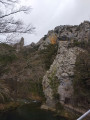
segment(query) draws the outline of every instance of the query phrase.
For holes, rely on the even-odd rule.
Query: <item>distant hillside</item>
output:
[[[0,101],[1,103],[4,102],[12,100],[12,99],[15,100],[18,98],[25,98],[34,99],[34,97],[38,98],[43,95],[42,90],[42,82],[41,82],[46,70],[45,71],[45,67],[43,63],[43,59],[41,53],[40,55],[38,50],[37,52],[37,48],[24,48],[20,50],[19,49],[18,53],[16,48],[6,44],[0,44],[0,78],[0,89],[3,89],[0,94]],[[6,100],[6,96],[8,97]]]

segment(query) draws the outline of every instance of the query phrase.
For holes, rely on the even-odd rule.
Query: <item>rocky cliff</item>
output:
[[[57,103],[64,104],[72,104],[74,100],[73,101],[75,91],[80,88],[81,91],[85,91],[81,94],[80,95],[80,99],[84,99],[86,105],[86,101],[89,105],[90,102],[89,99],[89,95],[86,89],[90,87],[90,75],[86,71],[82,70],[81,69],[82,74],[84,72],[84,80],[80,75],[75,73],[75,68],[77,62],[77,58],[79,58],[81,52],[83,56],[80,58],[78,66],[81,64],[80,68],[80,69],[83,68],[82,65],[85,66],[85,70],[89,73],[90,67],[89,68],[90,64],[90,60],[88,56],[90,56],[89,52],[90,42],[90,23],[89,21],[85,21],[79,25],[75,26],[67,25],[58,26],[53,30],[49,31],[47,35],[46,35],[37,43],[31,43],[33,44],[27,46],[23,46],[24,42],[24,39],[21,40],[20,43],[15,44],[14,47],[4,44],[0,44],[0,48],[2,52],[0,52],[0,90],[2,90],[0,93],[0,100],[1,102],[6,101],[3,99],[9,99],[9,101],[13,99],[22,98],[34,99],[38,97],[38,96],[43,98],[42,89],[43,86],[43,92],[45,96],[47,105],[55,108]],[[74,85],[73,81],[75,81],[75,75],[79,75],[76,79],[80,81],[79,83],[80,85],[79,87],[77,82],[74,87]],[[81,62],[83,57],[83,61],[84,62],[80,63]],[[77,95],[75,97],[79,98]],[[79,74],[81,72],[79,71],[78,71]],[[85,86],[83,87],[79,88],[81,87],[80,86]],[[79,68],[76,69],[77,70],[79,70]],[[82,79],[81,81],[78,79]],[[88,97],[88,102],[87,100]]]
[[[74,43],[72,42],[77,41],[79,42],[84,41],[88,42],[88,41],[90,38],[90,23],[89,21],[85,21],[79,25],[75,26],[77,25],[73,26],[69,25],[64,25],[58,26],[53,30],[49,31],[47,35],[46,35],[42,38],[41,39],[36,45],[39,45],[39,49],[44,49],[46,45],[51,44],[49,43],[53,44],[57,43],[59,41],[64,40],[62,41],[66,40],[70,43]]]
[[[85,22],[80,24],[81,25],[75,26],[68,26],[70,25],[63,26],[59,26],[57,27],[53,30],[48,32],[48,34],[44,36],[45,37],[41,39],[38,44],[40,44],[39,49],[39,50],[44,49],[46,49],[46,46],[49,44],[56,44],[58,45],[58,49],[56,57],[54,60],[54,61],[50,67],[50,69],[48,70],[43,78],[42,84],[43,86],[43,91],[45,95],[46,99],[46,104],[51,107],[55,107],[55,106],[57,103],[57,98],[59,102],[59,103],[64,104],[66,103],[69,104],[73,103],[74,91],[73,87],[74,75],[74,70],[77,56],[81,53],[83,54],[88,51],[85,48],[84,50],[84,45],[87,44],[89,45],[90,39],[90,22],[86,21]]]
[[[59,44],[58,51],[57,55],[53,63],[50,68],[47,72],[43,79],[42,85],[43,83],[43,90],[45,95],[47,99],[46,103],[47,105],[51,105],[51,106],[55,105],[55,95],[58,94],[59,94],[60,98],[60,100],[59,98],[60,103],[66,103],[64,102],[68,100],[68,102],[72,99],[73,89],[72,80],[73,82],[74,71],[75,63],[77,55],[82,51],[83,53],[84,51],[84,50],[80,48],[76,47],[70,48],[68,48],[68,41],[61,41],[57,44]]]

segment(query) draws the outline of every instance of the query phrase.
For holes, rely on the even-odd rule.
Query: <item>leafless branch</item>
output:
[[[17,3],[19,1],[17,0],[0,0],[0,2],[1,4],[10,5],[14,3]]]
[[[27,33],[31,34],[35,28],[30,24],[26,26],[26,25],[23,24],[22,20],[15,20],[13,16],[13,15],[21,12],[28,13],[30,12],[31,8],[29,7],[23,6],[18,9],[14,9],[13,7],[14,4],[18,3],[18,0],[0,0],[0,2],[2,5],[13,6],[11,7],[9,8],[5,6],[3,7],[7,10],[4,11],[1,6],[0,13],[0,34],[8,34],[15,33],[13,34],[17,33],[21,34],[19,33]]]
[[[23,22],[20,20],[15,21],[12,17],[11,19],[5,20],[0,21],[0,33],[6,34],[7,33],[30,33],[31,34],[35,28],[30,24],[27,26],[23,25]]]
[[[24,6],[15,11],[13,11],[7,14],[0,16],[0,19],[6,17],[7,17],[14,14],[22,12],[27,13],[30,11],[30,7],[26,7]]]

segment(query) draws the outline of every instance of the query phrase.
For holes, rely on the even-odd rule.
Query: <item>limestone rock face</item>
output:
[[[85,52],[86,51],[79,47],[70,47],[69,45],[73,43],[75,42],[73,41],[81,42],[86,41],[84,42],[89,42],[90,38],[90,23],[89,21],[85,21],[79,25],[72,26],[68,25],[57,26],[54,30],[48,32],[48,33],[45,37],[40,40],[40,45],[39,49],[45,49],[44,45],[48,45],[48,44],[56,42],[58,45],[58,51],[55,59],[49,70],[48,70],[46,74],[43,78],[43,83],[42,81],[43,89],[46,99],[46,105],[54,107],[55,105],[54,93],[55,94],[59,94],[60,98],[59,102],[64,103],[68,100],[68,102],[70,102],[72,98],[73,91],[73,87],[72,83],[74,75],[74,69],[77,55],[81,52]],[[57,84],[55,77],[56,78],[57,78],[59,82],[57,89],[53,87],[52,84]],[[54,37],[54,42],[52,42],[52,41]],[[49,39],[52,38],[51,40]],[[56,91],[54,90],[56,89]]]
[[[57,42],[57,34],[52,30],[53,31],[49,31],[47,35],[46,35],[42,38],[40,40],[36,45],[39,45],[39,50],[45,49],[47,45],[52,44],[56,44]]]
[[[39,50],[45,49],[47,47],[44,47],[50,44],[54,44],[61,40],[66,40],[66,39],[70,41],[68,42],[73,42],[75,40],[79,42],[83,41],[87,41],[87,43],[90,37],[90,23],[89,21],[85,21],[79,25],[71,26],[73,25],[63,25],[55,27],[55,29],[48,32],[49,33],[42,38],[40,40],[36,45],[39,45]]]
[[[72,98],[73,88],[72,84],[74,72],[74,68],[76,59],[76,57],[80,52],[81,51],[85,52],[80,48],[78,47],[68,48],[68,41],[59,41],[58,46],[59,44],[58,51],[56,58],[50,68],[49,71],[48,70],[45,76],[44,76],[42,84],[43,84],[43,89],[46,99],[47,99],[46,102],[47,106],[49,103],[49,105],[53,104],[51,105],[55,105],[55,102],[53,96],[53,90],[51,84],[50,85],[51,79],[49,79],[51,75],[54,79],[55,75],[58,79],[60,83],[57,88],[56,94],[57,92],[60,96],[60,102],[63,103],[64,103],[66,99],[70,100]],[[53,77],[52,75],[53,73]]]

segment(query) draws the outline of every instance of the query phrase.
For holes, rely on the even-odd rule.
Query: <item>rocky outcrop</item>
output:
[[[57,42],[57,34],[52,30],[53,31],[49,31],[47,35],[46,35],[42,38],[40,40],[36,45],[39,45],[39,50],[45,49],[47,45],[48,46],[50,44],[56,44]]]
[[[45,76],[44,76],[42,84],[43,84],[43,90],[45,95],[47,99],[46,104],[51,105],[55,105],[55,103],[53,93],[54,95],[53,90],[54,89],[56,88],[52,88],[51,82],[53,82],[53,84],[57,84],[55,82],[56,79],[54,79],[56,76],[59,82],[57,88],[57,90],[55,94],[58,93],[60,96],[60,102],[63,103],[67,100],[68,100],[68,102],[71,100],[73,92],[73,88],[72,84],[74,73],[74,69],[76,57],[80,52],[80,51],[84,52],[85,51],[80,48],[76,47],[70,48],[68,48],[68,41],[61,41],[60,40],[58,49],[58,53],[56,57],[56,58],[50,68],[49,71],[48,70]]]
[[[83,41],[87,41],[87,43],[90,37],[90,23],[89,21],[85,21],[79,25],[71,26],[73,25],[63,25],[55,27],[55,29],[48,32],[47,35],[46,35],[42,38],[40,40],[36,45],[39,45],[39,50],[45,49],[47,45],[52,44],[58,43],[57,42],[62,40],[66,40],[67,39],[71,44],[73,41],[77,41],[79,42]]]
[[[22,37],[20,41],[20,42],[15,44],[14,47],[18,53],[24,46],[24,38]]]
[[[80,52],[85,52],[85,50],[81,48],[76,46],[70,47],[68,46],[72,43],[73,45],[74,41],[81,42],[87,42],[89,41],[90,29],[90,22],[86,21],[85,22],[81,24],[78,26],[60,26],[55,28],[54,31],[49,34],[50,35],[54,33],[57,37],[56,42],[57,40],[58,46],[58,51],[55,59],[49,70],[48,70],[46,74],[43,78],[43,82],[42,83],[43,87],[43,91],[45,95],[46,99],[46,103],[48,106],[55,107],[56,101],[54,97],[55,96],[58,94],[59,96],[59,102],[63,104],[66,103],[71,103],[72,99],[73,91],[73,86],[72,84],[74,76],[74,70],[77,54],[78,56]],[[43,48],[42,46],[41,49]],[[45,45],[45,42],[44,43]]]
[[[24,47],[25,48],[33,48],[37,45],[33,42],[31,44]]]
[[[15,44],[13,47],[5,44],[1,44],[0,51],[1,49],[0,56],[0,84],[0,91],[4,91],[0,93],[0,100],[3,101],[5,95],[8,100],[11,95],[10,99],[13,98],[15,99],[20,97],[21,98],[30,98],[37,94],[37,96],[43,96],[42,89],[42,84],[43,86],[43,91],[45,95],[46,99],[46,105],[50,108],[54,108],[58,100],[61,104],[66,103],[70,103],[72,100],[73,90],[73,86],[72,84],[74,76],[74,69],[77,55],[81,52],[85,52],[85,50],[78,45],[82,42],[86,42],[87,43],[90,39],[90,22],[86,21],[77,26],[71,26],[67,25],[63,26],[58,26],[53,30],[49,31],[47,35],[46,35],[37,43],[32,43],[29,45],[24,47],[24,38],[22,38],[20,42]],[[6,85],[6,89],[4,89],[4,87],[4,83]],[[3,80],[3,84],[1,84],[1,80]],[[1,86],[3,86],[3,89]],[[48,71],[46,70],[49,69]]]

